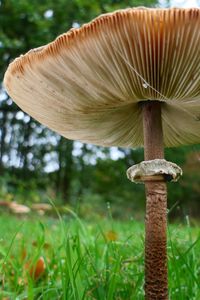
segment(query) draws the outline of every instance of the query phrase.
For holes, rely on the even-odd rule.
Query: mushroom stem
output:
[[[162,179],[159,181],[153,181],[145,182],[146,198],[146,209],[145,232],[145,299],[151,300],[156,299],[162,300],[163,299],[168,299],[167,260],[167,191],[166,182]],[[144,148],[145,160],[162,159],[164,158],[163,136],[161,116],[161,108],[162,102],[156,101],[147,101],[142,105],[143,113],[143,122]]]

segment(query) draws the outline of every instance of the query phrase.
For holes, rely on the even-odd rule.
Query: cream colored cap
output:
[[[59,37],[54,41],[46,46],[34,49],[14,60],[9,66],[4,79],[4,84],[9,95],[19,106],[23,110],[40,122],[67,138],[104,146],[134,147],[143,145],[141,101],[152,100],[162,101],[162,117],[165,146],[176,146],[182,144],[200,143],[200,9],[158,9],[132,8],[103,15],[78,29],[73,29]]]

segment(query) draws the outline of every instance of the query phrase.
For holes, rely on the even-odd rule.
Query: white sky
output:
[[[171,0],[170,3],[171,1],[171,6],[183,7],[185,8],[189,7],[187,8],[192,7],[199,7],[200,1],[196,0],[174,0],[176,1]]]
[[[200,7],[200,0],[170,0],[170,6],[173,7],[181,7],[185,8],[196,7]],[[161,7],[166,7],[168,1],[164,0],[159,0],[160,6]]]

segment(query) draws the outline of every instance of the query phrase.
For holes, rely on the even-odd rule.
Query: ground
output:
[[[62,299],[67,300],[91,300],[95,299],[100,300],[123,299],[127,300],[144,299],[143,289],[144,279],[144,224],[133,219],[126,221],[113,220],[111,216],[107,218],[100,218],[88,221],[80,219],[71,211],[61,216],[51,217],[30,214],[25,217],[17,217],[10,214],[2,214],[0,220],[1,231],[0,236],[1,287],[0,292],[0,299],[9,300],[35,299],[54,300]],[[169,288],[171,299],[176,300],[200,300],[200,236],[198,223],[191,226],[189,218],[187,216],[182,223],[177,222],[168,227]]]

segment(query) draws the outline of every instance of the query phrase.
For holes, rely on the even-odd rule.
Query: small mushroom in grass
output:
[[[50,204],[46,203],[36,203],[32,205],[31,208],[37,212],[39,213],[37,214],[43,215],[47,212],[51,211],[52,210],[52,206]]]
[[[29,207],[21,204],[19,204],[15,202],[11,202],[9,206],[10,209],[12,213],[17,214],[26,214],[31,212],[29,211],[31,211]]]
[[[19,204],[13,201],[12,202],[4,201],[0,201],[0,207],[4,207],[9,209],[12,213],[22,215],[22,214],[26,214],[30,212],[31,211],[29,207],[25,205]]]
[[[78,29],[73,29],[57,38],[54,42],[38,49],[32,50],[11,63],[5,75],[4,81],[6,89],[14,101],[26,112],[39,121],[67,138],[104,146],[136,147],[144,146],[145,156],[150,172],[139,170],[135,179],[135,170],[129,168],[128,175],[132,181],[141,181],[145,183],[147,200],[145,249],[145,299],[168,299],[166,235],[167,197],[166,181],[178,178],[181,173],[180,168],[164,160],[164,146],[177,146],[183,144],[190,144],[199,143],[200,139],[200,30],[200,9],[159,9],[131,8],[103,15]]]

